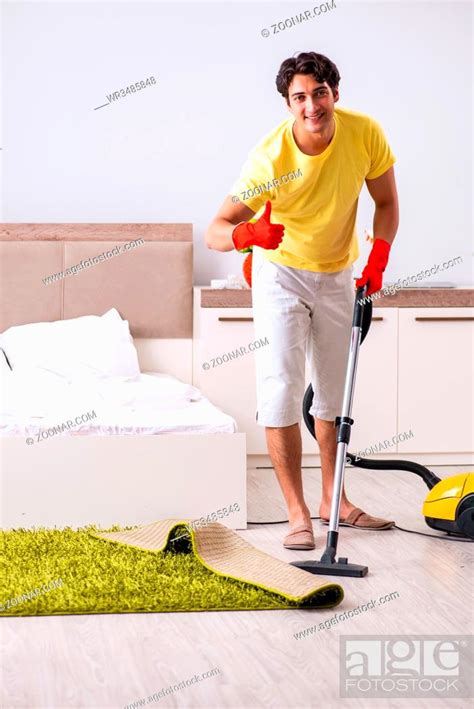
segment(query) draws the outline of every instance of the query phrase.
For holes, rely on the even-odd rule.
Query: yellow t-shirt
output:
[[[355,223],[359,196],[366,178],[373,179],[383,174],[394,164],[396,159],[378,122],[369,116],[355,111],[335,107],[335,131],[331,142],[321,155],[310,156],[301,152],[295,141],[292,129],[294,117],[290,116],[262,139],[250,153],[237,180],[231,190],[234,200],[238,199],[256,213],[262,211],[267,200],[272,202],[271,222],[285,224],[285,233],[279,247],[274,250],[261,249],[266,259],[283,265],[311,271],[334,272],[347,268],[359,257],[359,249]]]

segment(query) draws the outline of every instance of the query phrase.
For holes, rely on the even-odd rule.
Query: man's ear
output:
[[[339,99],[339,93],[338,88],[336,88],[333,90],[334,102],[337,102]]]

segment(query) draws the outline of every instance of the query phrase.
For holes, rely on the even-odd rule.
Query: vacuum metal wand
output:
[[[332,499],[329,530],[332,531],[337,531],[339,525],[340,503],[341,494],[343,486],[346,457],[346,453],[350,437],[352,419],[348,422],[345,421],[351,417],[359,350],[360,346],[361,326],[354,326],[352,330],[349,359],[346,375],[341,421],[338,434],[337,453],[335,468],[334,488],[335,492]]]
[[[336,561],[341,496],[343,487],[347,448],[350,440],[351,427],[354,422],[351,416],[359,351],[362,331],[362,319],[364,307],[364,298],[367,286],[357,289],[352,326],[349,355],[345,381],[343,403],[341,416],[336,418],[335,424],[338,428],[334,484],[326,549],[320,561],[303,561],[291,562],[296,566],[312,573],[319,574],[351,576],[361,577],[366,575],[369,567],[348,563],[347,558],[340,558]]]

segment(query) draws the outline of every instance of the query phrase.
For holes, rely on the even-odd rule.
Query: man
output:
[[[304,390],[305,355],[311,366],[311,380],[314,396],[310,413],[315,417],[315,431],[320,450],[322,478],[321,520],[329,519],[336,454],[336,430],[333,422],[341,410],[354,302],[353,265],[359,255],[355,224],[359,194],[365,182],[375,204],[373,246],[367,264],[355,286],[367,284],[367,296],[380,289],[391,246],[398,227],[398,202],[393,166],[395,158],[377,121],[364,114],[336,107],[340,77],[336,64],[321,54],[309,51],[283,61],[276,79],[277,90],[284,97],[291,116],[264,137],[251,152],[236,183],[207,230],[205,238],[208,247],[221,251],[253,249],[252,282],[253,313],[256,337],[267,335],[269,344],[255,353],[257,376],[257,423],[265,427],[268,451],[288,507],[290,531],[283,544],[290,549],[313,549],[315,545],[309,510],[304,499],[301,471],[301,413]],[[389,529],[395,522],[371,517],[349,501],[343,489],[341,498],[340,523],[371,529]],[[263,208],[260,219],[251,219]]]

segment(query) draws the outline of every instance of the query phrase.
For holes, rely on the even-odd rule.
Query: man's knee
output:
[[[327,420],[315,418],[314,428],[318,441],[325,441],[332,442],[336,437],[336,428],[334,425],[334,420]]]

